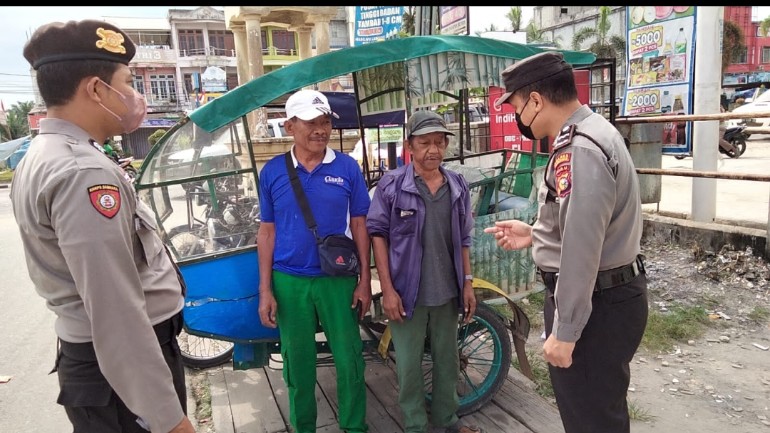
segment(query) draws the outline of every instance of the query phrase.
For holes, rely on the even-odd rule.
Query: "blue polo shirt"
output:
[[[296,198],[286,169],[284,153],[274,157],[266,163],[261,172],[259,180],[261,221],[275,224],[275,243],[273,261],[273,269],[287,274],[303,276],[316,276],[325,275],[321,270],[315,238],[307,226]],[[352,238],[349,223],[351,217],[367,216],[370,200],[363,175],[356,161],[348,155],[327,147],[324,160],[310,173],[295,159],[292,146],[292,156],[298,175],[317,225],[318,236],[322,238],[328,234],[344,233]]]

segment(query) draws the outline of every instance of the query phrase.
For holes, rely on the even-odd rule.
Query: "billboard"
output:
[[[627,70],[626,89],[623,108],[623,116],[651,116],[686,114],[693,114],[692,100],[694,79],[693,69],[694,61],[694,46],[696,15],[697,8],[693,6],[629,6],[626,11],[627,23]],[[689,154],[692,147],[691,126],[688,122],[672,122],[664,124],[662,141],[664,154]]]
[[[396,37],[401,28],[404,11],[404,6],[355,6],[354,33],[353,44],[356,46]]]

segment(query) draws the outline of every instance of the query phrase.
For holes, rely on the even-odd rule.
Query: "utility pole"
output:
[[[697,13],[695,47],[714,47],[710,49],[698,49],[694,61],[694,107],[693,114],[697,115],[719,113],[721,79],[722,38],[724,6],[697,6]],[[719,121],[698,121],[693,123],[693,171],[717,171],[719,130]],[[700,178],[692,178],[692,217],[694,221],[713,222],[716,216],[716,179]]]

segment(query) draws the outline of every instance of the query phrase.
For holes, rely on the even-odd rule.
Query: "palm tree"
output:
[[[537,27],[534,21],[535,20],[531,20],[526,28],[526,40],[528,44],[553,44],[554,48],[561,49],[561,43],[562,38],[558,35],[552,42],[543,30]]]
[[[515,6],[510,9],[506,14],[506,18],[510,21],[513,34],[521,30],[522,10],[521,6]]]
[[[760,34],[764,37],[768,35],[768,31],[770,30],[770,17],[768,17],[761,21],[759,29],[760,30]]]
[[[572,44],[573,50],[580,51],[582,43],[594,36],[596,40],[588,47],[588,51],[592,52],[599,58],[616,58],[624,56],[626,47],[625,38],[617,35],[609,35],[611,24],[609,17],[611,10],[609,6],[600,6],[596,27],[586,27],[582,28],[575,33],[573,37]]]
[[[28,114],[34,106],[34,101],[28,101],[15,104],[6,112],[7,116],[7,127],[0,127],[0,141],[7,141],[26,136],[30,133],[28,122]]]
[[[725,20],[723,24],[723,41],[722,62],[721,66],[723,74],[729,65],[737,61],[740,55],[746,50],[745,37],[741,27],[731,21]],[[760,26],[760,30],[765,24],[770,25],[770,18],[766,18]]]
[[[399,32],[399,37],[405,37],[410,36],[415,34],[415,25],[416,13],[415,6],[407,6],[404,13],[402,17],[402,26]]]
[[[483,33],[490,32],[494,32],[498,31],[498,30],[494,24],[495,23],[491,23],[489,27],[483,30],[478,30],[475,32],[476,36],[480,36]]]

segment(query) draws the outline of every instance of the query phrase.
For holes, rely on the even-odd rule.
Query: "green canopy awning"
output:
[[[370,99],[362,109],[367,114],[403,108],[403,101],[407,96],[421,106],[433,93],[440,90],[450,92],[463,88],[495,85],[500,86],[500,72],[513,62],[547,50],[543,48],[479,37],[460,35],[437,35],[433,36],[417,36],[383,41],[337,50],[296,62],[252,80],[207,103],[189,114],[190,119],[201,128],[211,132],[244,115],[271,102],[284,95],[310,85],[350,73],[356,73],[358,85],[356,90],[360,101]],[[583,66],[593,63],[596,57],[593,53],[559,50],[563,53],[566,61],[574,66]],[[391,92],[378,98],[372,97],[384,92]]]

